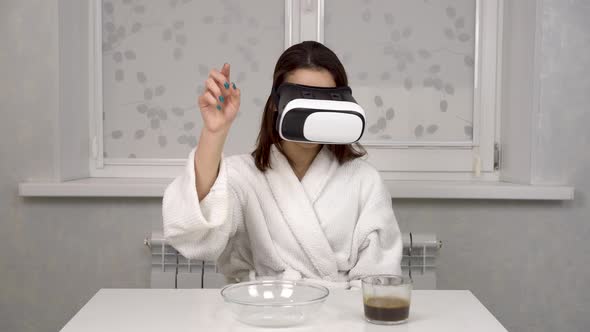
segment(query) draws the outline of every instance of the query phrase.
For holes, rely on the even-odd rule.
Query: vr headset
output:
[[[275,103],[278,107],[278,115],[276,125],[276,129],[284,140],[297,142],[329,144],[349,144],[358,141],[363,134],[366,120],[364,110],[356,102],[352,95],[351,89],[347,86],[343,87],[329,88],[309,86],[290,83],[283,83],[275,91]]]

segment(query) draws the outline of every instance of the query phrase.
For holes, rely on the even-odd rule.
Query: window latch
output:
[[[499,143],[495,142],[494,145],[494,161],[493,168],[496,172],[497,171],[500,169],[500,148]]]

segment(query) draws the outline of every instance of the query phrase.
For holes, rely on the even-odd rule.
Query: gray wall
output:
[[[103,287],[149,287],[150,260],[142,239],[150,232],[152,221],[160,215],[160,200],[112,199],[23,199],[17,195],[17,184],[26,179],[53,179],[55,170],[53,157],[58,99],[58,0],[1,0],[0,6],[0,111],[2,116],[0,120],[0,331],[58,331],[96,291]]]
[[[542,17],[539,129],[533,155],[535,180],[539,182],[570,183],[576,185],[576,199],[572,202],[541,202],[426,200],[395,200],[396,211],[403,231],[434,231],[445,243],[440,256],[439,288],[471,289],[510,331],[587,331],[590,327],[590,289],[585,281],[589,280],[590,232],[588,195],[590,191],[590,181],[586,175],[590,169],[590,134],[586,127],[589,123],[590,88],[590,6],[587,1],[539,0]],[[160,217],[160,201],[150,199],[24,199],[17,196],[17,182],[32,178],[46,179],[54,176],[53,155],[58,99],[58,48],[57,0],[2,0],[0,4],[0,39],[3,43],[0,53],[0,223],[0,331],[57,331],[100,287],[147,287],[149,282],[149,257],[141,241]]]
[[[569,183],[576,186],[575,200],[571,202],[548,202],[401,200],[394,202],[402,229],[414,231],[434,231],[445,243],[441,251],[439,288],[470,289],[510,331],[590,331],[590,287],[586,284],[590,278],[590,268],[587,264],[590,256],[590,205],[588,201],[590,188],[590,89],[590,2],[582,0],[575,1],[544,0],[536,2],[542,21],[538,27],[539,37],[539,104],[532,156],[534,182]]]

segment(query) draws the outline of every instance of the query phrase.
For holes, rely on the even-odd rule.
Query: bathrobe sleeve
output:
[[[217,178],[209,192],[200,203],[196,187],[194,162],[195,148],[189,155],[183,174],[174,179],[172,183],[166,189],[163,200],[163,227],[165,239],[184,256],[190,259],[207,260],[216,260],[225,248],[229,240],[235,232],[237,223],[242,217],[236,194],[229,186],[228,181],[226,160],[222,158]]]
[[[349,278],[350,286],[354,288],[360,287],[360,280],[364,275],[375,274],[401,274],[401,264],[403,243],[401,233],[393,211],[390,193],[375,169],[367,179],[368,185],[363,192],[367,198],[361,210],[353,238],[353,248],[358,248],[356,263],[349,272]]]

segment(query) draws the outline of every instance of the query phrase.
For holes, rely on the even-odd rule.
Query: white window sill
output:
[[[398,180],[386,180],[385,182],[393,198],[461,199],[497,199],[520,200],[574,200],[574,186],[526,185],[502,182],[443,181],[420,181]],[[63,182],[25,182],[19,184],[19,195],[26,197],[162,197],[165,189],[172,179],[164,178],[153,179],[133,178],[87,178]]]

